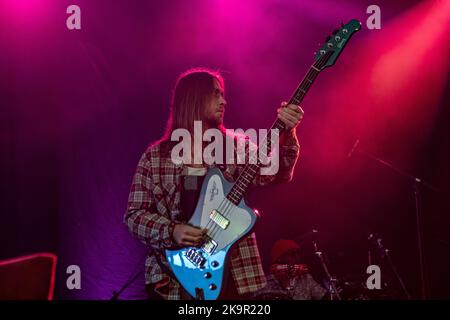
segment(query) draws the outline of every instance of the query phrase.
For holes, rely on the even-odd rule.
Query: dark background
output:
[[[142,268],[146,248],[131,237],[122,222],[131,180],[138,160],[147,145],[161,136],[167,118],[170,93],[177,76],[190,67],[202,66],[220,69],[225,77],[228,105],[224,123],[230,128],[267,128],[273,122],[278,104],[287,99],[313,61],[313,53],[333,29],[352,18],[360,19],[363,25],[334,67],[322,72],[302,106],[306,116],[297,131],[301,145],[301,154],[292,183],[253,190],[248,201],[263,214],[256,231],[265,267],[269,265],[270,247],[279,238],[299,239],[313,228],[319,229],[318,243],[328,257],[331,270],[337,277],[366,276],[368,244],[367,237],[372,231],[380,234],[409,290],[415,299],[421,296],[414,200],[412,183],[392,170],[356,152],[348,159],[348,153],[356,139],[360,139],[359,147],[435,185],[441,192],[421,188],[421,204],[430,298],[449,298],[450,190],[449,64],[448,7],[444,1],[380,1],[383,29],[370,31],[365,26],[367,1],[316,2],[264,1],[242,3],[238,1],[169,1],[153,3],[146,1],[5,1],[0,7],[0,117],[1,139],[0,178],[1,188],[0,259],[43,251],[55,252],[58,256],[56,299],[107,299],[128,279]],[[74,263],[82,269],[82,289],[70,291],[65,287],[66,268]],[[82,30],[69,31],[65,25],[68,4],[79,4],[82,14]],[[303,238],[302,246],[315,278],[320,281],[323,275],[311,251],[311,238]],[[141,277],[121,297],[129,299],[144,297]],[[389,279],[389,267],[382,266],[383,279]]]

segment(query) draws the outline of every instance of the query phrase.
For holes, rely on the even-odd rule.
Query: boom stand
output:
[[[433,191],[438,192],[440,191],[437,188],[423,180],[399,169],[390,163],[379,158],[368,152],[360,150],[354,151],[357,152],[391,169],[396,172],[400,175],[410,180],[412,184],[413,188],[415,203],[415,210],[416,226],[418,246],[419,255],[419,259],[421,287],[421,298],[425,300],[428,296],[425,257],[423,236],[421,215],[420,208],[420,186],[424,186]]]
[[[337,279],[330,274],[329,270],[325,261],[323,252],[318,249],[318,247],[317,243],[314,239],[312,242],[314,247],[314,250],[316,255],[319,259],[321,263],[323,269],[327,277],[328,283],[329,288],[327,288],[330,294],[330,300],[341,300],[341,298],[338,291],[337,292],[336,285]]]

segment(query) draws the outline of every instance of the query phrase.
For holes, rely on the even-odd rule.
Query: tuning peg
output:
[[[336,29],[331,33],[334,35],[339,32],[339,31],[340,30]]]

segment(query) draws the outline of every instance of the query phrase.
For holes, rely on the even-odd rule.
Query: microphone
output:
[[[349,158],[350,158],[356,149],[358,145],[360,140],[358,138],[353,145],[352,149],[350,151],[347,156]]]

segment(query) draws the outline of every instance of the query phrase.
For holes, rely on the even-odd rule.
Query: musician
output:
[[[146,287],[151,298],[176,299],[187,299],[191,298],[172,275],[164,255],[164,249],[185,246],[193,246],[201,244],[207,231],[186,224],[193,212],[200,193],[201,185],[206,171],[213,166],[204,162],[199,165],[183,164],[175,164],[171,158],[171,150],[174,145],[170,135],[178,128],[186,129],[193,135],[194,120],[202,121],[202,129],[217,128],[224,132],[223,118],[226,105],[224,80],[218,72],[202,68],[196,68],[183,73],[176,82],[171,101],[170,115],[163,138],[146,149],[140,159],[133,180],[129,196],[128,207],[124,217],[124,221],[131,233],[151,248],[145,264]],[[246,298],[267,284],[261,263],[254,232],[241,240],[230,254],[230,266],[226,284],[222,295],[224,299],[233,299]],[[253,181],[253,185],[264,185],[277,181],[290,181],[300,151],[295,129],[303,116],[303,111],[299,106],[283,103],[278,110],[278,117],[287,127],[280,136],[279,161],[279,171],[273,175],[262,175],[258,173]],[[245,165],[239,164],[223,164],[218,166],[227,180],[234,181]],[[192,148],[192,156],[195,156]]]
[[[309,272],[307,265],[301,263],[301,253],[300,248],[297,243],[292,240],[281,239],[275,242],[271,251],[271,273],[267,278],[267,285],[255,295],[257,299],[304,300],[321,300],[326,296],[327,290],[317,283],[313,278]]]

